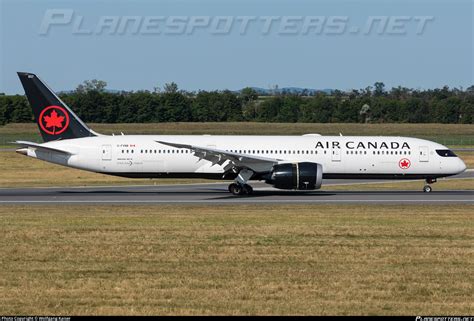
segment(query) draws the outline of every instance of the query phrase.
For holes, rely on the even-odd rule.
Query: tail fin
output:
[[[42,137],[45,142],[56,140],[79,138],[84,137],[96,136],[99,135],[87,127],[81,120],[46,84],[42,82],[40,78],[33,74],[18,71],[18,75],[25,91],[27,97],[32,108],[36,123],[37,123]]]

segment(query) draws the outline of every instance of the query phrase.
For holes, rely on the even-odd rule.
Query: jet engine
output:
[[[270,178],[266,180],[267,183],[272,185],[276,188],[281,189],[306,190],[312,190],[319,189],[322,184],[322,165],[318,163],[304,162],[298,163],[286,163],[274,165],[271,174]]]

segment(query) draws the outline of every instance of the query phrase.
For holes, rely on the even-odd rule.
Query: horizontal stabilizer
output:
[[[28,147],[36,149],[41,151],[48,152],[54,152],[59,153],[65,155],[72,155],[72,153],[60,149],[54,148],[47,146],[42,145],[44,144],[33,143],[35,142],[21,141],[17,141],[12,143],[15,144],[19,145],[23,147]]]

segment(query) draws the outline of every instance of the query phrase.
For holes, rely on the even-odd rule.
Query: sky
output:
[[[9,94],[24,94],[15,72],[24,71],[35,73],[57,91],[75,89],[83,80],[98,79],[106,81],[109,89],[124,90],[150,90],[175,81],[182,90],[236,90],[248,86],[267,88],[275,86],[323,89],[328,88],[346,90],[364,88],[380,81],[388,88],[399,86],[422,89],[435,88],[444,86],[465,88],[474,84],[473,0],[244,0],[129,0],[69,0],[57,1],[25,0],[0,0],[0,91]],[[248,19],[247,26],[243,27],[242,19]]]

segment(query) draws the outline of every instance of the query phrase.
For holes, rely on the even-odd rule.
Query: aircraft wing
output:
[[[54,152],[68,156],[73,154],[72,153],[60,149],[54,148],[40,144],[32,142],[24,141],[17,141],[13,143],[16,144],[17,144],[23,147],[30,147],[41,151],[50,152]]]
[[[238,153],[213,148],[196,146],[197,145],[192,145],[176,143],[160,141],[155,141],[158,143],[177,148],[185,148],[193,151],[195,156],[200,159],[204,159],[211,162],[213,164],[224,165],[224,163],[229,162],[224,166],[224,170],[227,171],[235,167],[240,169],[247,168],[256,172],[261,172],[270,171],[272,167],[280,161],[280,159],[270,158],[257,156]]]

